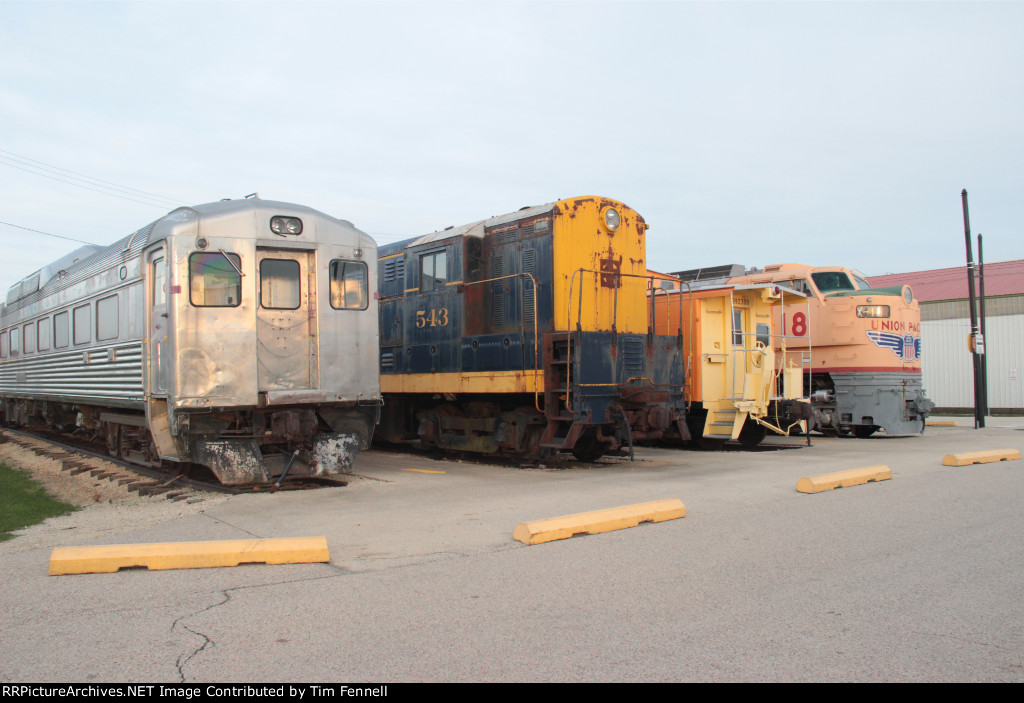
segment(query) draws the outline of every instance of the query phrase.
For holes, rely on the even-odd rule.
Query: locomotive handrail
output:
[[[671,304],[672,296],[676,295],[679,301],[678,306],[677,345],[682,352],[683,348],[683,306],[681,285],[686,285],[690,315],[689,330],[693,330],[695,312],[693,302],[693,289],[689,281],[678,279],[671,279],[673,283],[679,283],[681,287],[661,291],[666,297],[666,312],[665,316],[666,326],[665,334],[669,334],[668,321],[671,314]],[[684,357],[684,388],[691,390],[692,386],[691,370],[693,353],[693,337],[691,333]],[[656,290],[653,285],[656,276],[649,276],[649,284],[648,295],[651,300],[651,306],[649,330],[651,334],[658,334],[656,323],[655,306]],[[687,392],[687,409],[693,392]]]
[[[570,285],[568,299],[566,329],[568,332],[572,322],[571,311],[572,305],[573,289],[575,282],[576,274],[591,273],[619,277],[639,278],[653,281],[656,277],[651,275],[647,275],[602,271],[581,268],[574,271],[570,281]],[[581,325],[582,313],[582,287],[579,292],[576,328],[578,331],[582,331]],[[615,293],[613,315],[613,332],[617,322],[617,291],[619,286],[615,285]],[[651,322],[647,328],[651,329]],[[648,290],[653,289],[650,285]]]
[[[524,273],[513,274],[474,281],[459,283],[463,287],[467,286],[488,283],[513,278],[525,277],[529,279],[534,292],[533,299],[533,312],[534,372],[534,385],[535,407],[539,413],[544,413],[539,404],[538,378],[539,370],[538,339],[537,296],[537,283],[535,278],[531,273],[523,272]],[[523,314],[520,314],[521,328],[525,337],[525,330],[523,326]],[[522,295],[520,295],[521,313],[523,305]]]
[[[582,332],[582,278],[584,273],[612,276],[619,278],[624,277],[646,279],[648,283],[647,289],[651,302],[652,312],[654,306],[653,293],[654,289],[653,282],[657,276],[586,269],[582,267],[573,272],[570,281],[567,304],[566,332],[571,329],[572,321],[572,302],[576,276],[580,274],[580,286],[578,291],[577,308],[576,332]],[[616,279],[616,284],[613,288],[613,304],[612,331],[613,337],[617,334],[617,308],[619,283]],[[566,409],[572,412],[569,400],[571,396],[571,362],[566,374],[566,390],[565,395]],[[679,315],[679,324],[677,338],[677,346],[682,350],[682,304],[680,296]],[[577,384],[581,387],[620,386],[630,383],[633,379],[629,379],[624,384],[618,381],[607,384]],[[654,315],[649,315],[647,336],[652,336],[656,331],[654,327]],[[687,282],[687,287],[692,301],[692,289]],[[689,365],[688,359],[684,373],[688,373]],[[569,343],[570,358],[572,342],[570,338]],[[684,375],[684,388],[688,385]],[[669,388],[673,384],[664,384]]]

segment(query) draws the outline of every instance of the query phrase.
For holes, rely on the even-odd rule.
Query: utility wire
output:
[[[0,164],[75,186],[142,204],[164,208],[173,207],[180,204],[188,205],[189,203],[95,178],[0,149]]]
[[[0,161],[0,163],[10,166],[17,169],[45,177],[57,181],[77,186],[91,191],[109,195],[137,203],[165,209],[169,206],[165,204],[145,201],[121,195],[107,191],[89,187],[75,182],[51,176],[7,163]]]
[[[9,155],[5,158],[15,158],[22,162],[30,162],[55,171],[61,172],[111,186],[124,192],[132,192],[155,197],[159,199],[178,204],[189,205],[188,203],[138,189],[119,185],[115,183],[96,178],[83,174],[49,164],[4,150],[0,148],[0,153]]]
[[[95,243],[50,233],[37,230],[21,226],[6,222],[0,221],[0,224],[6,225],[12,227],[53,237],[70,241],[96,246],[102,246]]]

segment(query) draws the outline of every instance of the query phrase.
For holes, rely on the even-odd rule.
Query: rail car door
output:
[[[164,249],[159,248],[148,253],[148,298],[150,302],[149,328],[148,332],[150,356],[148,363],[147,393],[151,396],[166,398],[168,381],[168,349],[169,329],[167,267]]]
[[[317,387],[318,369],[316,334],[315,252],[307,251],[257,248],[258,301],[257,310],[257,362],[259,391],[293,390]]]

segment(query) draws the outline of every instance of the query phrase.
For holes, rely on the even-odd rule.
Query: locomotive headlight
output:
[[[276,216],[271,219],[270,225],[273,232],[279,235],[299,235],[302,231],[302,222],[299,218],[279,216]]]
[[[913,301],[913,296],[912,289],[908,286],[904,286],[902,295],[904,300],[905,304],[910,305]]]
[[[607,229],[613,232],[618,228],[621,222],[620,214],[618,212],[615,208],[607,208],[604,212],[604,222]]]
[[[856,309],[856,316],[862,318],[886,318],[890,317],[890,306],[886,305],[858,305]]]

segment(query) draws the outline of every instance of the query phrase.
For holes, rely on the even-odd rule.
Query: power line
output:
[[[188,205],[189,203],[95,178],[0,149],[0,164],[75,186],[142,204],[165,208],[181,204]]]
[[[62,172],[100,183],[108,185],[125,192],[132,192],[148,196],[152,196],[173,203],[189,205],[189,203],[127,186],[122,186],[118,184],[93,177],[40,161],[19,155],[0,148],[0,153],[8,155],[7,159],[13,157],[23,162],[30,162],[52,170]]]
[[[37,230],[21,226],[6,222],[0,221],[0,224],[6,225],[12,227],[57,238],[80,243],[96,246],[102,246],[95,243],[50,233]]]

